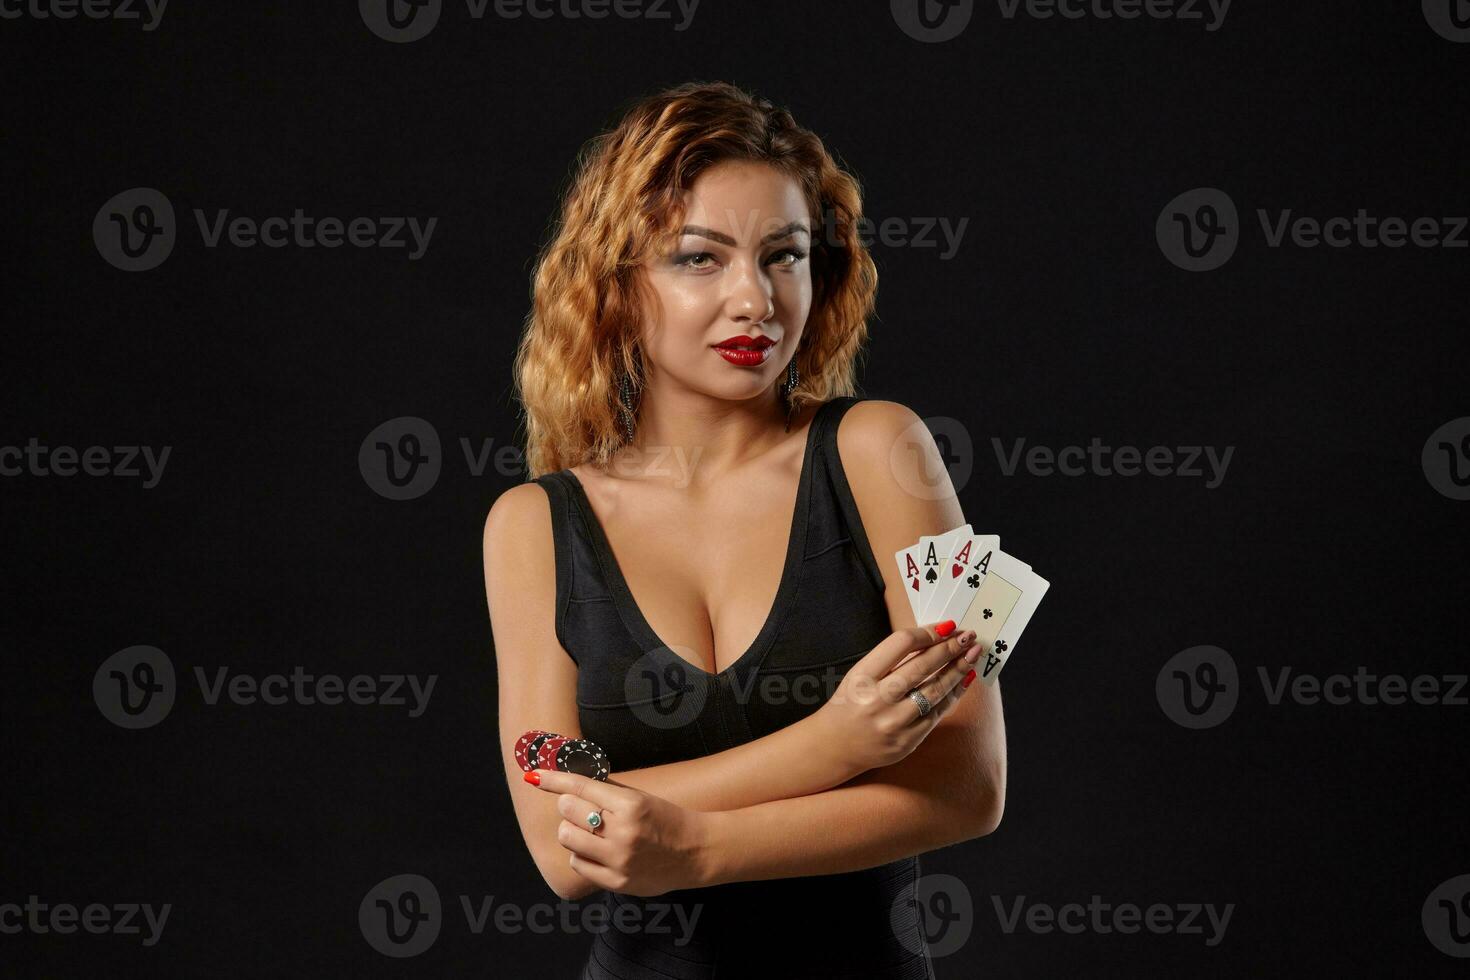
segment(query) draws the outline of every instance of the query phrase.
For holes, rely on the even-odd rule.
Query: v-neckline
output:
[[[782,612],[797,584],[797,573],[805,551],[813,457],[816,445],[816,431],[829,402],[818,407],[809,423],[785,558],[776,596],[761,628],[748,648],[724,669],[711,672],[679,655],[653,630],[634,597],[600,521],[581,482],[570,468],[564,470],[586,516],[597,552],[625,625],[637,635],[645,651],[658,649],[707,680],[724,678],[769,644],[780,622]]]

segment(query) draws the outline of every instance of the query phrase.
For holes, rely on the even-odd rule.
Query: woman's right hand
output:
[[[953,620],[946,623],[900,629],[888,636],[848,670],[839,687],[812,717],[822,725],[827,747],[848,765],[852,776],[898,762],[910,754],[957,702],[968,686],[961,684],[979,653],[973,630],[954,633]],[[908,695],[916,687],[933,706],[926,715],[920,716],[917,702]],[[916,650],[921,652],[905,661],[905,657]],[[948,638],[939,630],[947,626]]]

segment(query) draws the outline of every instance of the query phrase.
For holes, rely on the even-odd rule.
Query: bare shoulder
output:
[[[544,625],[554,622],[557,581],[553,529],[548,493],[542,485],[530,482],[507,489],[495,500],[485,521],[483,540],[483,565],[487,600],[499,663],[533,662],[541,672],[553,664],[572,663],[567,656],[552,656],[560,642]]]
[[[954,501],[955,494],[936,442],[923,420],[909,407],[893,401],[867,400],[854,404],[839,422],[837,435],[838,451],[849,483],[859,504],[870,501],[876,513],[894,505],[900,508],[899,518],[932,512],[938,518],[935,506]]]
[[[495,500],[485,520],[482,543],[487,569],[494,558],[508,560],[505,564],[546,561],[552,550],[547,546],[552,538],[550,507],[547,491],[539,483],[527,482],[506,490]]]
[[[926,424],[912,409],[895,401],[867,400],[855,404],[845,413],[838,426],[837,438],[839,455],[855,497],[872,500],[879,508],[894,503],[913,505],[925,500],[930,503],[954,498],[954,494],[942,456]]]
[[[854,403],[843,416],[838,428],[839,446],[845,462],[848,448],[858,452],[881,449],[885,452],[907,430],[921,423],[920,417],[907,406],[897,402],[873,399],[868,399]]]
[[[890,608],[895,624],[912,619],[894,563],[884,558],[915,543],[921,536],[943,533],[966,522],[939,448],[924,421],[909,407],[892,401],[866,400],[854,404],[839,421],[837,439],[840,460],[872,550],[887,583]]]

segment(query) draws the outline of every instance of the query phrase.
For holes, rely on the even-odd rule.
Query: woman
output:
[[[787,112],[725,84],[687,84],[635,103],[615,129],[590,143],[534,277],[534,305],[515,363],[533,481],[504,492],[485,521],[485,575],[498,667],[502,757],[524,840],[549,886],[567,900],[602,890],[611,914],[592,944],[583,978],[932,977],[914,893],[920,853],[992,832],[1004,807],[1004,731],[998,686],[971,687],[976,646],[951,623],[916,626],[893,564],[878,558],[965,522],[931,437],[913,412],[895,403],[855,399],[852,374],[876,291],[875,267],[855,232],[862,208],[857,184]],[[530,728],[589,738],[606,749],[615,772],[606,782],[562,772],[519,773],[512,746]]]

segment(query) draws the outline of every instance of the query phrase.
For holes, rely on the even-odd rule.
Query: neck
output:
[[[633,442],[621,448],[613,457],[612,468],[617,475],[657,480],[674,479],[681,474],[703,486],[767,453],[787,439],[787,418],[784,404],[772,388],[753,398],[733,401],[715,398],[688,390],[668,390],[667,386],[647,386],[641,394]]]

